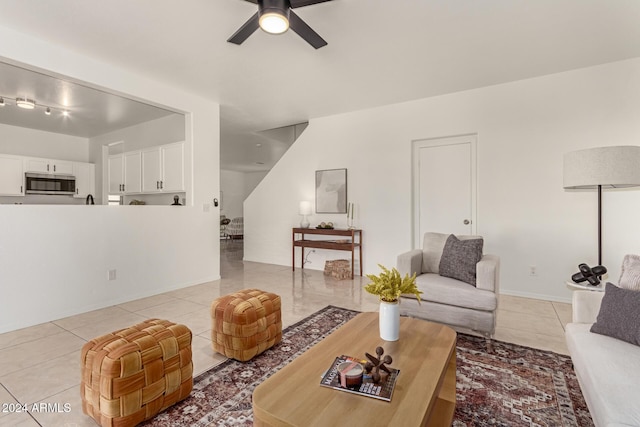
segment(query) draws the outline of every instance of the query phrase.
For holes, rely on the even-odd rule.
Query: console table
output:
[[[292,228],[292,270],[295,270],[295,248],[300,246],[302,253],[302,257],[301,268],[304,268],[304,249],[308,248],[351,251],[351,277],[353,280],[354,274],[354,254],[357,247],[359,255],[359,264],[360,276],[362,276],[362,230],[358,229],[326,229],[304,228]],[[335,236],[340,236],[349,237],[349,239],[313,240],[309,240],[305,239],[305,234],[310,235]],[[296,239],[296,234],[301,234],[300,239]]]

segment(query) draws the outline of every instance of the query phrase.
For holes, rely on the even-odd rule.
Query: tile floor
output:
[[[368,280],[357,277],[353,280],[336,281],[325,277],[321,271],[309,270],[292,272],[290,267],[247,262],[243,262],[242,241],[222,241],[221,280],[194,286],[66,318],[0,335],[0,426],[57,426],[64,427],[97,426],[92,420],[82,413],[79,390],[80,377],[79,352],[85,342],[95,337],[133,324],[151,317],[159,317],[187,325],[194,334],[192,345],[195,375],[200,374],[225,359],[213,353],[210,346],[210,328],[209,305],[214,298],[241,289],[256,287],[275,292],[282,296],[283,322],[285,327],[328,305],[333,305],[363,311],[376,311],[378,306],[377,299],[361,289]],[[571,305],[566,304],[501,295],[495,339],[567,354],[564,338],[564,327],[571,319]],[[2,412],[19,403],[31,405],[37,403],[59,404],[60,412],[50,411],[23,413]],[[65,412],[64,404],[70,404],[70,410]]]

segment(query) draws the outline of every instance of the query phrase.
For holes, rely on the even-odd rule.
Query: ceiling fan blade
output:
[[[258,4],[258,0],[244,0],[246,1],[254,4]]]
[[[297,15],[291,10],[289,19],[290,23],[290,28],[306,41],[310,44],[316,49],[318,49],[326,45],[328,43],[310,27]]]
[[[257,11],[253,16],[240,27],[227,41],[238,45],[242,44],[245,40],[259,28],[259,14]]]
[[[307,6],[315,4],[330,1],[332,0],[290,0],[290,6],[291,8],[295,8]],[[249,1],[251,0],[246,0]]]

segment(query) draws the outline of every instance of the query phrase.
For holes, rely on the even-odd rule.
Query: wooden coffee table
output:
[[[253,393],[254,426],[331,426],[338,425],[359,426],[451,426],[455,409],[456,361],[456,333],[451,328],[431,322],[409,318],[401,318],[399,342],[386,342],[379,337],[378,313],[362,313],[317,344],[258,386]],[[401,370],[390,402],[344,392],[320,386],[321,375],[329,368],[335,357],[343,354],[363,358],[366,351],[374,355],[376,346],[382,346],[385,353],[394,357],[391,366]]]

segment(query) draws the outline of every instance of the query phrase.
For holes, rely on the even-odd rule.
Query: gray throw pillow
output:
[[[451,234],[447,239],[443,251],[439,266],[439,273],[441,276],[453,278],[470,284],[476,286],[476,264],[481,260],[483,251],[483,238],[464,240],[459,240],[455,235]]]
[[[597,333],[619,339],[635,345],[640,345],[640,292],[627,289],[620,288],[610,283],[607,283],[596,322],[591,327],[591,332]]]

